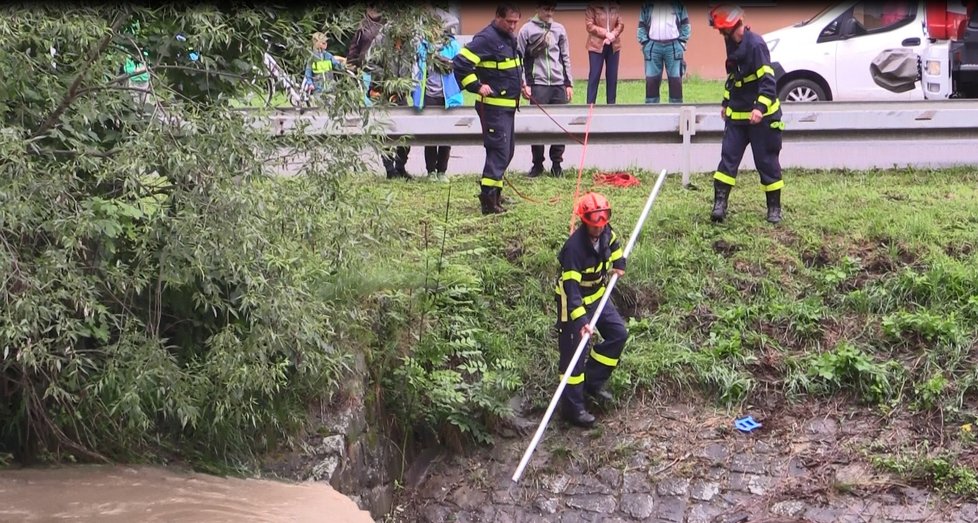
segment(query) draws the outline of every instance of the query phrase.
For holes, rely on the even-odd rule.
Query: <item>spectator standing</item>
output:
[[[455,35],[459,22],[453,15],[441,9],[429,8],[434,24],[419,44],[417,68],[415,74],[415,86],[412,92],[412,106],[420,111],[429,106],[442,106],[446,108],[461,107],[464,103],[464,98],[459,84],[453,72],[452,62],[461,50],[461,46],[456,40]],[[424,155],[427,172],[430,180],[439,181],[448,181],[446,174],[452,146],[443,145],[437,146],[431,145],[424,148]]]
[[[587,48],[589,55],[589,70],[587,96],[587,104],[593,104],[596,100],[598,86],[602,72],[602,67],[606,67],[606,98],[608,104],[616,104],[617,84],[621,44],[620,36],[624,29],[624,25],[620,11],[620,1],[607,2],[592,2],[585,8],[585,22],[588,35]]]
[[[668,80],[669,103],[683,103],[682,78],[685,73],[684,53],[691,33],[691,27],[687,10],[682,1],[677,0],[657,1],[647,0],[641,8],[637,33],[638,41],[642,49],[645,62],[646,103],[659,103],[662,74],[664,69]]]
[[[536,15],[523,26],[517,36],[518,49],[523,58],[527,96],[534,104],[568,104],[573,97],[573,83],[567,33],[565,27],[554,19],[556,0],[544,0],[539,3]],[[557,178],[563,175],[562,167],[563,155],[566,147],[562,144],[552,144],[550,148],[551,174]],[[532,163],[528,176],[535,177],[544,172],[544,145],[531,145]]]

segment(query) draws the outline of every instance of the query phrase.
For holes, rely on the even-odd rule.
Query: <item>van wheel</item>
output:
[[[788,82],[779,90],[779,99],[784,102],[811,102],[827,100],[824,90],[819,84],[811,80],[805,79],[797,79]]]

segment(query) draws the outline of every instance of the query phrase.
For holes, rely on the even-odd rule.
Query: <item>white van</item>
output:
[[[778,85],[778,95],[782,102],[806,102],[828,100],[851,101],[876,100],[907,100],[924,98],[922,89],[915,89],[901,93],[895,93],[878,86],[870,75],[870,63],[882,50],[902,47],[912,49],[922,57],[930,43],[927,36],[925,2],[916,0],[890,1],[864,1],[841,2],[825,9],[806,21],[762,35],[769,47]]]

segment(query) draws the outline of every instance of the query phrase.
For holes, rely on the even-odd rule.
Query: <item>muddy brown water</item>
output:
[[[41,521],[156,522],[229,522],[233,521],[369,523],[373,521],[368,512],[360,510],[352,500],[335,491],[325,483],[290,483],[267,480],[220,477],[159,467],[94,465],[50,468],[0,470],[0,521],[37,522]]]

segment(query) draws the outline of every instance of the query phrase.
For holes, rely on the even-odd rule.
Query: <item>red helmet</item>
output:
[[[730,4],[720,4],[710,9],[709,14],[709,20],[710,26],[718,30],[733,29],[743,18],[744,12],[742,8],[736,5]]]
[[[579,199],[575,210],[575,214],[580,217],[585,224],[596,227],[603,227],[609,223],[611,214],[611,207],[609,202],[602,194],[594,192],[589,192]]]

